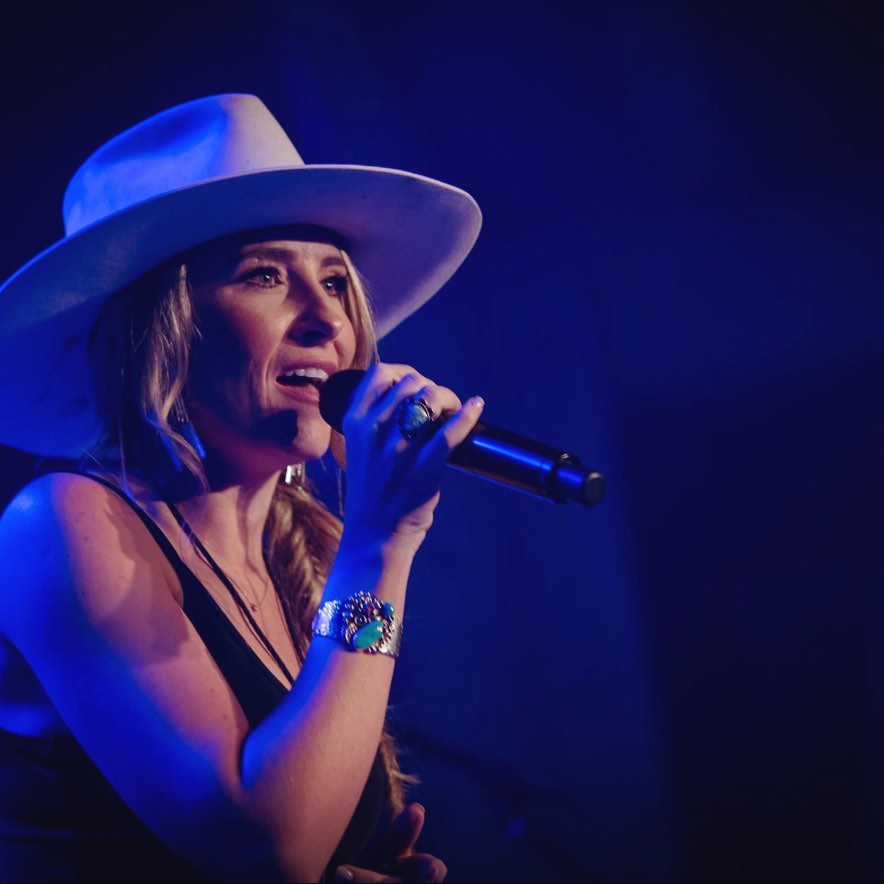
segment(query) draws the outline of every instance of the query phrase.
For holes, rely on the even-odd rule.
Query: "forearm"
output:
[[[317,638],[312,644],[291,693],[271,717],[249,735],[243,749],[242,780],[249,799],[264,818],[275,843],[282,846],[279,861],[288,872],[304,880],[313,880],[322,870],[349,822],[363,789],[376,754],[383,727],[395,661],[386,655],[353,652],[332,639]],[[388,544],[373,554],[366,553],[364,545],[348,543],[346,536],[324,592],[324,600],[342,599],[359,590],[368,590],[392,604],[401,618],[413,553],[405,544]]]

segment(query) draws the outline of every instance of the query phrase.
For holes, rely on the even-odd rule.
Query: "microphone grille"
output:
[[[321,388],[319,405],[320,413],[324,420],[338,432],[342,432],[342,426],[343,418],[349,406],[353,393],[365,374],[365,370],[357,369],[347,369],[332,374]]]

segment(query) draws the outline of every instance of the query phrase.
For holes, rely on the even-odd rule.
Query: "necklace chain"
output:
[[[179,526],[190,538],[232,597],[248,621],[251,627],[265,648],[272,657],[290,684],[294,684],[294,678],[285,664],[256,621],[241,593],[217,563],[180,512],[173,504],[167,503],[168,507]]]
[[[232,577],[227,577],[236,589],[244,598],[250,606],[252,611],[260,614],[259,610],[266,599],[270,584],[265,581],[260,597],[253,600],[251,592],[248,593],[243,590],[239,582],[232,579]],[[211,566],[211,562],[207,560],[207,564]],[[249,586],[251,590],[251,582]]]

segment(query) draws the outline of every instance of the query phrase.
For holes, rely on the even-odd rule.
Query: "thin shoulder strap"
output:
[[[110,489],[129,505],[145,526],[173,567],[182,583],[188,582],[191,574],[172,544],[168,538],[150,516],[122,489],[113,482],[89,472],[70,469],[72,470],[57,470],[53,472],[65,472],[86,477],[103,485]]]
[[[179,578],[183,594],[183,609],[239,701],[251,725],[256,725],[266,717],[272,707],[265,707],[266,692],[255,681],[255,671],[273,688],[273,696],[278,698],[277,692],[284,688],[277,676],[270,671],[199,579],[186,565],[170,540],[144,510],[116,484],[86,471],[74,469],[56,469],[51,472],[82,475],[108,487],[131,507],[153,537]],[[253,663],[256,669],[243,665],[241,654]]]
[[[258,638],[273,658],[291,685],[294,681],[294,677],[276,650],[270,642],[227,577],[175,506],[167,502],[168,507],[182,530],[189,535],[207,562],[222,582],[247,619]],[[113,491],[131,507],[151,534],[176,571],[186,596],[188,586],[194,577],[166,536],[159,527],[136,502],[115,484],[103,478],[87,472],[72,470],[61,471],[88,477],[104,485]]]
[[[191,539],[205,560],[213,570],[243,614],[248,621],[255,634],[278,665],[290,684],[294,682],[294,678],[276,650],[260,627],[243,599],[230,580],[203,544],[179,510],[171,502],[167,502],[168,507],[179,526]]]

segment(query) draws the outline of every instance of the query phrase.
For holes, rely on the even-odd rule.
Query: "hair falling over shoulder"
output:
[[[207,492],[206,472],[186,419],[187,380],[191,347],[200,334],[188,282],[186,257],[153,271],[106,301],[89,336],[94,392],[104,434],[89,459],[119,471],[125,483],[127,472],[137,471],[164,499],[175,500]],[[263,535],[266,564],[280,596],[296,652],[302,661],[310,643],[312,621],[340,541],[342,523],[313,493],[307,480],[289,485],[282,481],[277,485]],[[342,252],[351,282],[344,300],[356,333],[357,346],[353,367],[365,368],[378,358],[372,315],[364,283],[347,255]],[[396,744],[387,726],[379,746],[387,781],[387,809],[391,818],[403,810],[406,787],[417,779],[400,771]],[[343,464],[343,438],[333,430],[332,450],[339,464]]]

